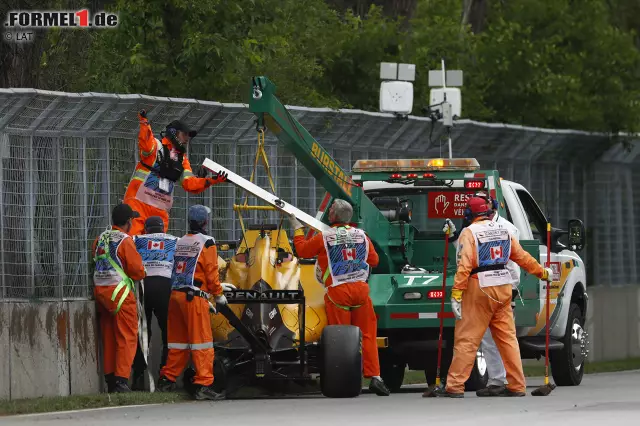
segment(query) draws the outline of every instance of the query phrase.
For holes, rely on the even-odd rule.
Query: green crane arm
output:
[[[258,125],[267,127],[327,191],[333,197],[347,200],[355,207],[359,202],[361,188],[354,184],[350,177],[340,166],[308,132],[285,108],[275,95],[276,86],[266,77],[260,76],[253,79],[254,83],[249,108],[258,118]]]
[[[389,270],[392,266],[393,262],[388,243],[390,222],[364,193],[361,187],[353,183],[352,179],[326,151],[288,111],[275,95],[276,87],[266,76],[253,77],[250,97],[249,110],[257,116],[258,126],[268,128],[278,139],[326,190],[334,198],[340,198],[349,202],[353,207],[354,212],[352,222],[356,223],[358,227],[365,230],[373,242],[380,257],[379,270]],[[326,222],[327,208],[323,220]]]

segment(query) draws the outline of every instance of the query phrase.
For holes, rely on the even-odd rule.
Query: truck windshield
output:
[[[457,228],[461,228],[466,202],[469,196],[476,192],[462,187],[430,187],[426,188],[422,187],[405,186],[401,188],[380,188],[365,190],[366,195],[375,202],[376,197],[397,197],[403,200],[408,200],[412,208],[412,224],[418,231],[418,238],[440,238],[445,217],[451,219]]]

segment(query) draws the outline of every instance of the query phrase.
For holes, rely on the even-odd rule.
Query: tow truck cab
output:
[[[454,320],[449,300],[456,269],[456,255],[454,245],[449,246],[445,289],[443,293],[443,278],[445,241],[442,229],[445,218],[452,219],[457,229],[461,229],[467,197],[481,190],[488,192],[498,203],[498,214],[518,227],[521,246],[542,264],[547,262],[546,231],[547,219],[532,196],[522,185],[502,179],[496,170],[482,170],[474,158],[438,159],[357,160],[352,170],[352,178],[390,221],[410,224],[411,232],[400,236],[399,248],[407,266],[391,274],[377,274],[374,268],[369,281],[371,295],[378,320],[378,337],[382,376],[392,390],[401,387],[405,369],[424,370],[428,384],[435,381],[441,301],[445,297],[443,345],[441,376],[445,378],[452,357]],[[584,263],[575,251],[584,248],[585,228],[579,220],[571,220],[568,225],[570,232],[552,227],[551,267],[554,271],[554,279],[550,288],[551,364],[554,381],[559,385],[579,385],[582,379],[586,354],[587,336],[584,327],[588,304]],[[544,355],[546,283],[521,270],[519,289],[520,297],[516,302],[515,319],[522,358],[539,358]],[[487,375],[480,349],[476,364],[467,385],[467,390],[473,390],[486,385]],[[569,248],[558,240],[565,235],[569,236]]]

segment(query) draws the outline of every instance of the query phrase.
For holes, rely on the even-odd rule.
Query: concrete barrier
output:
[[[94,301],[74,301],[70,302],[0,302],[0,399],[15,399],[48,396],[63,396],[73,394],[86,394],[99,392],[99,372],[97,360],[95,306]]]
[[[13,399],[46,396],[99,393],[104,388],[101,364],[99,337],[94,301],[69,301],[65,302],[0,302],[0,399]],[[592,287],[588,288],[589,300],[589,313],[586,324],[590,339],[589,361],[593,362],[640,357],[640,286],[631,285],[616,287]],[[157,380],[161,354],[161,333],[154,317],[152,324],[151,358],[150,362],[152,375]]]

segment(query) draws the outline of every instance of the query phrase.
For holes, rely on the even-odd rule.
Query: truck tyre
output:
[[[379,355],[381,376],[388,389],[393,393],[397,392],[401,387],[403,383],[405,372],[406,362],[393,355],[388,353],[388,349],[384,351],[379,351]]]
[[[465,391],[472,392],[482,389],[486,388],[489,380],[488,371],[486,365],[486,361],[481,351],[478,351],[474,365],[469,378],[465,384]]]
[[[320,381],[321,391],[324,396],[332,398],[346,398],[357,397],[362,391],[363,368],[362,347],[362,333],[358,327],[349,325],[330,325],[324,327],[320,342]]]
[[[569,309],[569,313],[567,321],[567,327],[563,340],[564,346],[562,350],[550,353],[550,361],[551,371],[555,384],[559,386],[575,386],[580,385],[584,372],[585,347],[586,337],[583,327],[583,317],[578,304],[572,303]]]

